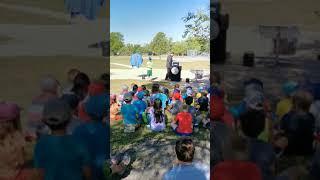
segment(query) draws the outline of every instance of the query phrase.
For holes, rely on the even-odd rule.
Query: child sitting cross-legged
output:
[[[147,103],[144,101],[143,100],[145,94],[144,91],[141,91],[137,93],[137,97],[138,99],[132,102],[134,103],[131,103],[135,106],[138,111],[139,117],[138,116],[139,120],[139,123],[143,122],[142,121],[142,116],[145,111],[147,107]]]
[[[41,179],[91,179],[91,169],[90,167],[91,159],[89,151],[83,142],[72,135],[67,135],[66,130],[67,126],[70,121],[71,117],[71,111],[67,103],[66,104],[63,100],[55,99],[47,102],[44,107],[43,114],[43,120],[45,124],[49,126],[52,132],[50,135],[44,135],[39,138],[35,146],[34,153],[34,163],[35,169],[37,176]]]
[[[182,111],[178,113],[174,120],[172,121],[171,126],[176,134],[179,135],[184,136],[188,136],[192,135],[193,129],[192,116],[188,111],[188,107],[185,103],[182,107]]]
[[[162,131],[164,130],[166,125],[165,122],[165,116],[162,109],[162,103],[160,99],[155,99],[153,106],[148,111],[148,119],[150,120],[150,124],[149,127],[150,127],[152,131]]]
[[[123,117],[124,125],[124,132],[127,133],[133,132],[139,127],[138,118],[139,113],[137,108],[132,104],[131,105],[132,99],[132,94],[130,93],[126,93],[123,98],[124,102],[124,103],[121,108],[121,113]]]

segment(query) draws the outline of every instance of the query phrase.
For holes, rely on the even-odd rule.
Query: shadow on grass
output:
[[[153,132],[148,128],[144,126],[140,127],[136,132],[132,133],[123,133],[123,127],[122,122],[115,122],[111,127],[111,134],[112,154],[121,156],[125,153],[129,154],[131,158],[131,162],[122,178],[131,175],[131,172],[134,171],[134,176],[148,176],[153,177],[157,176],[162,175],[164,171],[170,168],[175,158],[175,154],[174,149],[175,143],[180,137],[175,134],[172,130],[170,126],[170,122],[167,122],[167,128],[162,132]],[[195,159],[202,161],[205,161],[206,157],[209,159],[210,153],[210,148],[209,144],[210,134],[209,130],[204,128],[200,127],[198,132],[194,133],[192,137],[196,145],[197,150]],[[118,175],[115,179],[120,178]],[[135,178],[140,178],[136,177],[132,177]]]

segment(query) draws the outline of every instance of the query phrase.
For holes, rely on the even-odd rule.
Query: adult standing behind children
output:
[[[169,80],[170,78],[170,74],[172,66],[173,58],[173,53],[170,53],[167,57],[166,65],[167,71],[166,75],[165,80]]]

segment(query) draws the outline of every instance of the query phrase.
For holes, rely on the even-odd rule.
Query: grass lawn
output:
[[[63,25],[68,23],[67,21],[50,17],[40,16],[36,14],[21,12],[14,10],[3,8],[0,7],[0,20],[1,24],[27,24],[46,25]]]
[[[153,132],[146,127],[144,126],[140,127],[136,132],[129,134],[127,134],[123,133],[123,123],[122,121],[118,121],[111,125],[111,140],[110,142],[112,147],[112,151],[115,152],[132,147],[147,140],[154,139],[165,139],[171,141],[175,141],[180,138],[180,137],[175,134],[170,126],[171,121],[167,122],[167,128],[163,131],[165,132],[157,133]],[[209,130],[202,127],[199,127],[199,131],[195,133],[194,132],[193,138],[199,140],[205,141],[209,141],[210,137],[209,139],[210,134]]]
[[[181,67],[182,65],[183,70],[192,69],[210,69],[210,62],[208,61],[198,61],[196,62],[180,62]],[[128,56],[121,56],[115,57],[117,56],[113,56],[111,57],[110,58],[110,63],[116,63],[126,65],[130,65],[130,57]],[[157,59],[158,58],[153,59],[153,68],[165,68],[166,63],[165,58],[161,60]],[[110,68],[121,69],[129,69],[126,67],[113,64],[110,64]],[[142,67],[146,67],[147,60],[144,60],[142,66]]]

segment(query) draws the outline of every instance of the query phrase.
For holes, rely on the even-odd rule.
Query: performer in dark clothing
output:
[[[166,75],[165,80],[169,80],[171,68],[172,68],[173,57],[173,53],[171,53],[171,54],[167,56],[166,66],[167,70],[167,71]]]

